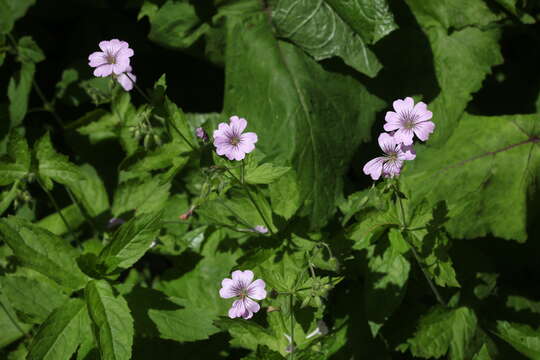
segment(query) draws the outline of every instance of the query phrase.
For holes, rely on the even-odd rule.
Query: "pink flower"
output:
[[[129,91],[133,89],[134,84],[136,81],[136,76],[131,72],[132,70],[131,66],[128,66],[125,72],[121,74],[116,77],[117,82],[125,89],[123,90]]]
[[[260,225],[258,225],[254,227],[252,231],[262,234],[266,234],[269,231],[267,227]]]
[[[254,273],[249,270],[243,271],[237,270],[232,273],[232,279],[227,278],[223,279],[219,293],[221,297],[226,299],[236,297],[239,299],[234,301],[228,313],[228,314],[231,319],[241,317],[244,319],[250,319],[254,314],[260,310],[260,305],[252,299],[262,300],[266,297],[265,282],[260,279],[253,281]]]
[[[196,131],[196,136],[204,142],[207,142],[208,140],[208,136],[204,129],[201,127],[197,127],[195,133]]]
[[[244,119],[237,116],[232,116],[230,119],[230,125],[224,123],[220,123],[217,130],[215,130],[213,134],[217,155],[225,155],[230,160],[241,160],[245,158],[245,154],[254,150],[255,146],[254,144],[259,140],[256,134],[252,132],[242,133],[247,126],[247,121]]]
[[[371,176],[373,180],[378,180],[382,174],[385,177],[393,177],[399,174],[404,160],[413,160],[416,156],[415,152],[412,145],[404,145],[397,140],[395,135],[393,136],[387,133],[381,133],[378,138],[379,145],[385,154],[385,156],[375,158],[366,163],[363,169],[364,173]]]
[[[392,131],[397,130],[394,135],[398,142],[401,142],[405,145],[411,145],[415,134],[421,141],[426,141],[435,128],[435,124],[428,120],[432,118],[432,112],[427,109],[427,105],[421,101],[414,106],[414,101],[410,96],[403,100],[399,99],[393,102],[393,107],[395,111],[388,111],[385,117],[386,123],[384,126],[384,131]]]
[[[119,75],[127,71],[130,64],[130,57],[134,55],[133,50],[129,48],[129,43],[115,39],[108,41],[100,41],[99,46],[102,51],[92,53],[89,57],[89,65],[95,68],[94,75],[98,77],[105,77],[112,74]]]

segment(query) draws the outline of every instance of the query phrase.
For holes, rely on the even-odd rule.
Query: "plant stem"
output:
[[[289,358],[292,360],[294,359],[294,353],[295,349],[294,342],[294,310],[293,312],[294,300],[292,292],[290,295],[290,311],[291,331],[291,350]]]
[[[446,306],[446,305],[436,287],[423,265],[420,257],[413,244],[408,240],[406,231],[408,231],[408,225],[405,217],[405,213],[403,204],[401,198],[399,194],[399,187],[393,183],[393,187],[396,193],[398,200],[400,210],[402,225],[402,232],[403,238],[406,242],[411,250],[417,263],[421,270],[429,285],[437,300],[442,306]]]
[[[166,120],[181,137],[192,150],[195,150],[195,148],[187,138],[183,135],[172,121],[171,122],[168,115],[166,118]]]
[[[97,227],[93,220],[88,213],[84,207],[80,205],[79,201],[78,201],[68,187],[65,188],[71,200],[77,207],[79,211],[92,228],[93,229],[95,233],[99,234],[100,232]]]
[[[128,78],[133,84],[135,88],[145,99],[148,103],[151,103],[151,100],[141,88],[137,85],[135,80],[126,72],[125,74]]]
[[[241,168],[240,181],[243,185],[244,183],[244,179],[245,163],[243,158],[241,161]]]
[[[72,237],[74,239],[76,239],[73,229],[72,229],[67,220],[64,216],[62,212],[51,193],[49,191],[44,185],[38,177],[37,179],[38,183],[47,195],[49,199],[58,213]]]

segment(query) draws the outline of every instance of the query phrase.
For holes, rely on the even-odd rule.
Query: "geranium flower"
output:
[[[195,132],[197,137],[203,141],[203,142],[207,142],[208,140],[208,136],[206,132],[202,127],[198,127]]]
[[[363,168],[364,173],[371,176],[373,180],[378,180],[382,174],[385,177],[393,177],[399,174],[404,160],[413,160],[416,156],[413,147],[410,145],[404,145],[396,139],[395,135],[393,136],[387,133],[381,133],[378,138],[379,145],[385,154],[386,156],[378,157],[369,161]]]
[[[239,299],[234,301],[228,313],[228,314],[231,319],[241,317],[244,319],[250,319],[254,314],[260,310],[260,305],[252,299],[262,300],[266,297],[265,282],[260,279],[253,281],[254,275],[252,271],[248,270],[244,271],[237,270],[232,273],[232,279],[226,278],[221,282],[222,287],[219,292],[221,297],[226,299],[235,297]]]
[[[230,124],[220,123],[217,130],[213,132],[214,144],[218,155],[225,155],[230,160],[241,160],[245,158],[245,154],[254,150],[255,146],[254,144],[258,141],[257,135],[253,132],[242,133],[247,126],[247,121],[244,119],[237,116],[232,116],[230,119]]]
[[[94,75],[98,77],[105,77],[111,75],[111,74],[120,75],[127,71],[130,64],[130,57],[134,55],[134,53],[127,42],[116,39],[113,39],[109,41],[102,41],[98,44],[102,52],[95,52],[89,55],[89,65],[95,68]]]
[[[121,74],[116,77],[117,82],[125,89],[123,90],[129,91],[133,89],[134,84],[136,81],[136,76],[131,72],[132,70],[131,66],[128,66],[125,72]]]
[[[397,130],[394,135],[398,142],[401,142],[405,145],[411,145],[415,134],[421,141],[426,141],[435,128],[435,124],[431,121],[429,121],[432,117],[432,112],[427,109],[427,105],[421,101],[414,106],[414,101],[410,96],[403,100],[399,99],[393,102],[393,107],[395,111],[388,111],[385,117],[386,123],[384,126],[384,131],[392,131]]]

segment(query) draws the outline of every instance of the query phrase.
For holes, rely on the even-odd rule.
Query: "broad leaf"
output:
[[[98,345],[102,360],[127,360],[131,359],[131,355],[134,333],[132,316],[125,300],[121,295],[115,296],[111,287],[105,280],[93,280],[88,283],[85,289],[85,296],[89,314],[93,324],[93,328],[95,339]]]
[[[0,162],[0,185],[8,185],[27,176],[30,170],[31,160],[31,156],[29,148],[25,138],[19,131],[13,129],[9,135],[7,147],[8,161],[4,161]]]
[[[74,290],[80,289],[86,284],[87,280],[86,276],[80,271],[75,261],[78,253],[67,242],[53,234],[26,221],[16,217],[0,220],[0,238],[7,243],[21,262],[26,266],[41,273],[65,287]]]
[[[5,295],[0,291],[0,327],[3,331],[0,331],[0,348],[1,348],[24,336],[28,330],[33,326],[26,324],[19,321],[16,314]]]
[[[498,19],[488,8],[483,0],[460,0],[440,1],[406,0],[430,41],[433,54],[436,74],[440,89],[440,93],[436,99],[429,104],[429,108],[434,114],[433,120],[436,125],[436,129],[429,142],[433,144],[443,143],[456,127],[459,119],[472,97],[473,93],[479,90],[486,75],[490,73],[493,66],[501,64],[503,60],[498,43],[500,34],[497,29],[481,30],[475,26],[486,25]],[[449,29],[457,29],[450,33]]]
[[[123,182],[117,187],[112,206],[112,212],[114,216],[119,216],[125,213],[136,209],[138,214],[149,213],[157,211],[162,208],[169,197],[169,192],[171,185],[169,182],[164,181],[164,176],[147,176],[137,179],[133,179]]]
[[[347,5],[341,8],[339,2],[333,1],[342,12],[338,13],[333,9],[331,1],[320,0],[315,3],[310,0],[278,0],[272,7],[272,19],[278,30],[279,36],[288,39],[297,45],[317,60],[321,60],[335,56],[341,57],[345,63],[357,70],[371,77],[375,76],[382,67],[374,53],[367,46],[368,40],[353,30],[342,17],[345,13],[348,19],[353,20],[357,14],[350,14],[351,10],[361,14],[363,9],[344,9]],[[359,1],[355,1],[358,6]]]
[[[160,230],[161,211],[156,213],[146,214],[135,217],[120,227],[109,244],[100,252],[99,257],[100,262],[106,264],[108,273],[118,268],[123,269],[127,269],[143,256],[150,247],[152,242],[155,240]]]
[[[498,237],[517,240],[521,242],[526,240],[527,191],[535,179],[540,161],[538,115],[520,115],[493,117],[484,117],[464,115],[454,133],[443,147],[418,149],[416,159],[408,164],[402,180],[406,185],[406,193],[413,203],[418,204],[426,199],[432,207],[439,202],[446,202],[449,219],[445,226],[454,237],[465,238],[480,237],[490,233]]]
[[[6,34],[11,31],[16,20],[24,16],[30,6],[34,4],[36,0],[0,0],[0,34]]]
[[[256,146],[271,158],[277,156],[291,163],[298,176],[305,213],[310,215],[312,227],[322,226],[334,211],[334,205],[342,190],[342,177],[349,165],[349,160],[360,142],[369,139],[369,131],[376,112],[383,105],[381,101],[369,94],[361,84],[350,77],[328,72],[306,55],[292,45],[275,39],[267,20],[267,13],[259,12],[253,14],[228,17],[228,38],[226,75],[225,114],[240,114],[248,120],[250,131],[255,131],[260,139]],[[258,81],[252,81],[254,76]]]
[[[85,301],[79,299],[72,299],[52,313],[42,325],[32,341],[27,359],[30,360],[58,360],[69,359],[83,340],[87,336],[90,329],[90,323]]]
[[[275,166],[270,163],[265,163],[257,167],[248,171],[245,176],[244,181],[249,184],[269,184],[274,182],[280,178],[291,169],[288,167]]]
[[[536,359],[540,358],[540,330],[533,330],[530,326],[523,324],[513,323],[505,321],[497,321],[497,335],[507,342],[518,351],[531,359]]]
[[[300,192],[299,186],[296,174],[294,171],[288,171],[279,179],[269,185],[269,188],[272,211],[286,219],[290,219],[297,211],[301,205]]]
[[[19,39],[18,48],[19,61],[23,62],[27,62],[38,63],[45,60],[45,56],[43,52],[39,47],[35,41],[29,36],[25,36]]]

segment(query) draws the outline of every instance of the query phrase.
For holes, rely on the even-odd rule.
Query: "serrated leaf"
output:
[[[522,243],[526,238],[527,190],[535,180],[540,160],[540,153],[538,143],[539,130],[536,129],[537,115],[519,115],[492,117],[464,115],[454,133],[442,148],[418,148],[416,160],[407,165],[407,169],[401,178],[408,197],[415,204],[427,200],[432,207],[439,202],[446,202],[449,219],[445,226],[453,237],[468,238],[480,237],[490,233],[506,239],[514,239]]]
[[[483,345],[479,352],[477,353],[473,359],[474,360],[492,360],[492,359],[488,351],[487,345]]]
[[[516,311],[520,311],[527,310],[533,313],[540,314],[540,301],[534,301],[521,296],[509,295],[506,301],[506,306],[511,308]]]
[[[88,334],[90,327],[90,322],[85,302],[80,299],[72,299],[52,313],[42,325],[31,343],[27,360],[62,360],[71,358],[79,345]]]
[[[8,89],[8,97],[10,101],[9,105],[10,125],[12,127],[20,126],[27,112],[29,95],[32,87],[32,83],[35,71],[35,64],[28,62],[21,64],[21,70],[15,74],[16,75],[10,78]]]
[[[279,347],[279,342],[273,334],[261,326],[253,322],[232,320],[228,319],[222,319],[215,321],[216,326],[217,326],[223,330],[227,330],[234,339],[234,344],[249,349],[255,350],[258,344],[267,346],[273,349]]]
[[[291,169],[288,167],[276,166],[270,163],[265,163],[257,167],[248,171],[245,176],[244,181],[249,184],[270,184],[274,182],[280,178]]]
[[[17,51],[18,50],[19,59],[21,62],[25,62],[38,63],[45,60],[45,56],[43,52],[39,47],[35,41],[29,36],[25,36],[19,39]]]
[[[281,216],[287,220],[291,218],[297,211],[301,205],[300,192],[299,186],[296,174],[294,171],[288,171],[279,179],[269,185],[269,191],[272,211]]]
[[[289,161],[298,176],[305,213],[309,215],[312,227],[321,227],[335,210],[335,202],[342,194],[342,176],[348,168],[350,159],[360,142],[369,138],[369,130],[377,110],[383,105],[381,101],[368,93],[360,83],[350,77],[325,71],[320,65],[292,45],[275,39],[266,14],[262,11],[248,15],[244,14],[228,17],[227,21],[228,33],[225,103],[224,112],[230,114],[240,114],[248,120],[250,128],[258,134],[259,140],[256,146],[271,158],[278,156]],[[251,81],[254,75],[259,81]],[[347,132],[356,136],[344,136]],[[260,101],[260,99],[273,99],[270,101]]]
[[[22,132],[21,132],[16,129],[12,129],[8,137],[7,150],[9,161],[4,161],[0,162],[0,185],[8,185],[27,176],[31,166],[31,154],[26,140]]]
[[[216,315],[208,312],[206,308],[188,307],[190,308],[175,310],[158,310],[150,309],[147,313],[158,329],[161,338],[173,340],[181,342],[187,342],[207,339],[210,336],[220,331],[213,324]]]
[[[468,348],[471,341],[475,334],[477,327],[477,319],[475,313],[470,309],[466,307],[462,307],[454,309],[450,309],[439,307],[435,307],[426,315],[421,318],[416,332],[413,338],[407,341],[414,356],[425,358],[438,358],[450,352],[450,359],[455,360],[466,360]]]
[[[399,306],[404,296],[411,266],[409,262],[402,254],[402,249],[391,246],[381,250],[376,246],[370,249],[371,254],[366,275],[365,294],[366,313],[373,337],[377,335],[380,329],[393,313]],[[399,235],[399,231],[391,228],[390,232]]]
[[[69,86],[76,82],[79,78],[78,71],[69,67],[62,72],[61,80],[55,85],[56,90],[55,95],[56,98],[63,98]]]
[[[540,358],[540,330],[535,330],[528,325],[524,324],[513,323],[506,321],[497,321],[497,335],[508,343],[515,349],[524,355],[531,359],[536,359]]]
[[[134,333],[132,316],[125,300],[121,295],[115,296],[111,287],[105,280],[92,280],[87,285],[85,289],[85,296],[89,314],[93,324],[93,329],[95,337],[101,356],[101,360],[127,360],[131,359],[132,346]]]
[[[110,243],[105,246],[99,255],[99,261],[107,265],[108,272],[111,272],[118,268],[123,269],[127,269],[142,257],[150,248],[151,243],[155,240],[160,230],[161,212],[139,215],[133,218],[129,221],[121,226],[114,236]]]
[[[2,291],[10,301],[15,310],[28,316],[30,322],[40,324],[48,317],[50,313],[63,304],[68,298],[58,287],[52,286],[55,283],[48,283],[45,279],[22,277],[24,276],[5,276],[0,279],[2,286]]]
[[[38,171],[38,175],[42,180],[45,186],[51,191],[52,185],[51,179],[63,185],[70,185],[75,184],[79,181],[84,179],[77,166],[76,166],[68,160],[68,157],[57,152],[52,145],[49,133],[46,133],[43,137],[38,140],[34,146],[37,159],[39,163]]]
[[[501,33],[496,29],[484,30],[471,26],[486,25],[499,18],[489,10],[484,1],[478,0],[425,1],[421,0],[406,0],[429,39],[433,53],[436,76],[441,90],[439,96],[427,106],[434,114],[433,120],[437,126],[436,130],[429,140],[430,144],[439,144],[444,143],[454,130],[473,93],[479,90],[485,77],[490,73],[493,66],[501,64],[503,60],[498,42]],[[450,33],[449,29],[457,29]]]
[[[169,191],[171,186],[170,182],[164,182],[164,176],[153,176],[140,179],[133,179],[123,182],[117,187],[112,206],[112,212],[114,216],[118,216],[130,211],[136,210],[138,214],[149,213],[156,211],[162,208],[169,197]]]
[[[0,219],[0,236],[9,246],[20,261],[26,266],[48,277],[63,286],[70,289],[75,290],[81,289],[87,282],[87,278],[79,269],[75,261],[78,253],[67,242],[46,230],[38,227],[25,220],[15,217],[11,217],[6,219]]]
[[[316,60],[321,60],[335,56],[341,57],[345,63],[356,70],[374,78],[382,67],[374,53],[367,46],[368,40],[353,30],[341,16],[348,14],[351,8],[345,9],[339,8],[342,12],[336,12],[330,1],[320,0],[315,4],[309,0],[279,0],[272,7],[272,20],[277,27],[279,36],[290,40],[301,48]],[[357,14],[350,14],[346,17],[353,20]],[[355,5],[361,5],[357,0]],[[334,5],[340,4],[336,1]]]

